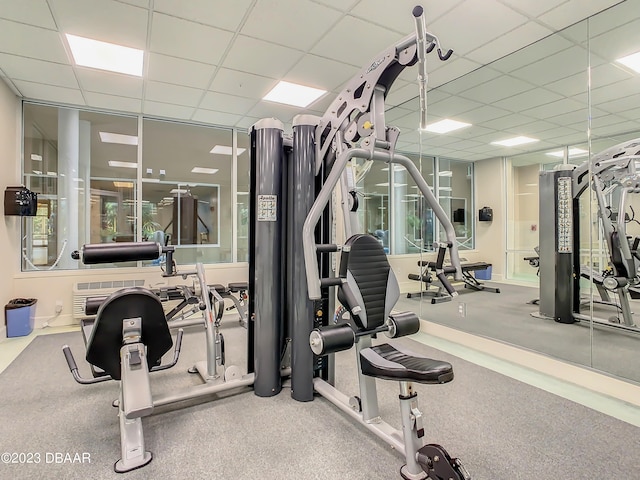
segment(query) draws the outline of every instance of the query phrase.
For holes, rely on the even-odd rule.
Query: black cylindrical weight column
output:
[[[251,199],[253,212],[252,217],[250,247],[250,276],[251,318],[249,335],[253,335],[253,366],[255,374],[254,390],[256,395],[264,397],[276,395],[281,391],[280,359],[282,346],[282,293],[285,286],[283,281],[282,260],[284,209],[282,198],[283,190],[283,123],[273,118],[259,120],[251,129],[252,183]]]
[[[313,401],[314,356],[309,345],[309,336],[313,328],[314,314],[314,303],[308,297],[302,237],[303,225],[315,199],[315,131],[319,118],[311,115],[297,115],[293,120],[293,155],[290,170],[288,190],[289,206],[288,260],[289,264],[287,284],[289,299],[288,321],[292,347],[291,354],[291,396],[298,401]]]

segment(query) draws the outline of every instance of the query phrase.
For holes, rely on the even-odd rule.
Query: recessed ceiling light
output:
[[[438,173],[438,176],[443,177],[452,177],[453,172],[449,170],[443,170]]]
[[[143,62],[144,52],[138,49],[127,47],[69,34],[65,34],[76,65],[127,74],[141,77],[143,72]]]
[[[492,142],[490,143],[494,145],[507,146],[507,147],[520,145],[539,141],[540,140],[524,136],[518,136],[512,138],[499,141]]]
[[[588,152],[589,151],[578,148],[570,148],[569,151],[569,156],[572,157],[579,157],[588,154]],[[555,151],[553,152],[549,152],[545,155],[547,155],[560,158],[564,157],[564,151]]]
[[[423,130],[425,131],[442,134],[457,130],[463,128],[471,126],[471,124],[454,120],[448,119],[443,119],[443,120],[436,122],[426,126]]]
[[[196,167],[192,168],[191,173],[210,174],[214,174],[218,172],[218,169],[209,168],[201,167]]]
[[[100,138],[103,143],[111,143],[129,145],[138,145],[138,138],[137,136],[105,132],[100,131],[99,134]]]
[[[263,99],[268,101],[301,107],[306,107],[326,93],[326,90],[319,89],[305,86],[284,81],[280,81]]]
[[[31,154],[30,156],[31,160],[36,161],[42,161],[42,156],[40,155],[35,154]]]
[[[113,184],[116,188],[133,188],[133,183],[131,182],[114,181]]]
[[[137,169],[137,163],[132,162],[120,161],[108,161],[108,165],[112,167],[131,168],[135,169],[136,167]]]
[[[215,145],[210,152],[210,153],[214,154],[227,155],[232,155],[233,151],[232,147],[230,146],[219,145]],[[245,152],[247,150],[244,148],[237,148],[237,154],[238,156]]]
[[[620,63],[630,68],[636,72],[640,73],[640,52],[639,52],[617,59],[616,58],[616,62]]]
[[[399,165],[394,165],[393,167],[393,171],[397,172],[402,171],[406,170],[405,169],[403,166]],[[385,167],[380,170],[382,171],[389,171],[389,167]]]

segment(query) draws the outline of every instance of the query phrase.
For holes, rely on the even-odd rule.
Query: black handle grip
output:
[[[424,12],[424,10],[422,6],[420,5],[418,5],[414,7],[412,11],[413,16],[416,18],[420,17]]]
[[[453,50],[449,49],[445,55],[442,55],[442,52],[440,48],[438,48],[437,53],[438,51],[438,55],[441,61],[445,61],[449,59],[453,53]]]
[[[74,358],[69,346],[64,344],[63,348],[63,352],[65,356],[66,361],[71,372],[78,369],[77,365]]]
[[[338,246],[334,244],[317,244],[316,247],[317,252],[325,253],[330,252],[337,252],[338,250]]]
[[[426,52],[427,54],[431,53],[433,51],[435,47],[435,43],[432,43],[427,47]]]

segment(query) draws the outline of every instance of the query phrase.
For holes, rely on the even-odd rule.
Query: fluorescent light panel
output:
[[[227,155],[232,155],[233,151],[231,146],[217,145],[215,145],[210,152],[210,153],[214,154]],[[244,148],[237,148],[237,154],[238,156],[245,152],[247,150]]]
[[[36,161],[42,161],[42,156],[37,154],[31,154],[30,156],[31,160]]]
[[[497,145],[509,147],[531,143],[539,141],[540,140],[524,136],[518,136],[512,138],[499,141],[491,142],[492,145]]]
[[[114,181],[113,184],[116,188],[133,188],[133,183],[131,182]]]
[[[132,162],[118,161],[108,161],[108,165],[112,167],[129,168],[137,168],[137,163]]]
[[[129,145],[138,145],[138,137],[136,136],[121,134],[100,131],[99,134],[100,138],[103,143],[111,143]]]
[[[588,151],[583,149],[577,148],[570,148],[569,151],[569,157],[577,157],[587,155]],[[549,152],[545,155],[561,158],[563,158],[564,154],[564,151],[555,151],[553,152]]]
[[[306,107],[326,93],[326,90],[319,89],[305,86],[284,81],[280,81],[263,99],[263,100],[300,107]]]
[[[406,169],[401,165],[394,165],[393,167],[393,171],[398,172],[403,171]],[[385,167],[380,170],[382,171],[389,171],[389,167]]]
[[[428,125],[423,129],[429,132],[442,134],[446,133],[471,126],[471,124],[450,119],[443,119],[443,120]]]
[[[218,169],[202,167],[197,167],[197,166],[193,168],[192,167],[191,173],[210,174],[214,174],[218,172]]]
[[[138,49],[127,47],[69,34],[65,34],[76,65],[131,75],[141,77],[143,72],[143,62],[144,52]]]
[[[640,73],[640,52],[639,52],[617,59],[616,58],[616,62],[620,63],[630,68],[636,72]]]

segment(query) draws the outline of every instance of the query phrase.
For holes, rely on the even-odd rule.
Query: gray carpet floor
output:
[[[538,312],[538,306],[526,303],[538,296],[538,289],[529,287],[494,283],[489,285],[500,287],[501,293],[480,292],[459,288],[460,294],[450,302],[431,304],[430,297],[408,299],[403,295],[396,308],[417,312],[422,318],[470,333],[498,340],[539,352],[574,363],[583,365],[640,383],[640,365],[638,361],[640,354],[640,334],[622,332],[605,327],[595,327],[592,333],[587,322],[564,324],[531,316],[532,312]],[[616,314],[613,308],[594,305],[594,315],[605,319]],[[634,300],[631,305],[635,313],[636,324],[640,326],[640,301]],[[466,316],[462,317],[458,311],[460,302],[465,304]],[[588,315],[588,306],[582,312]]]
[[[0,426],[0,452],[40,452],[42,463],[22,465],[0,464],[0,479],[227,479],[254,478],[279,480],[334,479],[397,479],[402,460],[398,454],[321,397],[307,404],[293,401],[287,388],[273,398],[258,398],[248,388],[180,409],[166,407],[143,421],[147,446],[154,454],[154,460],[144,468],[120,476],[111,467],[120,454],[117,410],[110,405],[119,393],[116,381],[87,386],[76,385],[69,373],[60,348],[69,343],[79,361],[85,356],[80,332],[38,337],[0,376]],[[408,339],[398,339],[400,343],[420,353],[452,362],[457,378],[449,384],[432,386],[418,385],[421,409],[425,415],[427,441],[440,443],[464,461],[474,480],[537,480],[609,478],[636,478],[640,457],[640,430],[626,423]],[[203,332],[186,332],[181,359],[174,369],[152,374],[152,389],[156,394],[199,382],[184,371],[196,360],[204,358]],[[228,363],[244,367],[246,331],[230,321],[224,325]],[[350,394],[358,394],[354,351],[337,354],[337,387]],[[388,423],[400,426],[396,382],[379,381],[380,410]],[[89,453],[91,464],[46,464],[46,453]],[[84,374],[89,375],[88,365],[78,363]]]

